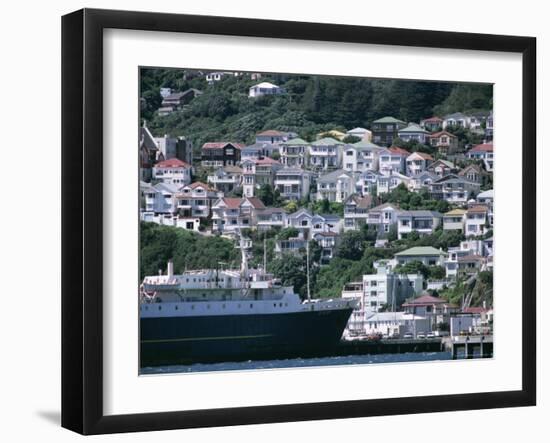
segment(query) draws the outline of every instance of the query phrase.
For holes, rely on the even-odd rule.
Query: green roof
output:
[[[402,132],[407,133],[407,132],[416,133],[420,132],[423,133],[429,133],[429,132],[425,130],[418,125],[413,123],[412,123],[407,126],[407,127],[400,130],[399,131],[401,134]]]
[[[395,254],[395,256],[423,256],[447,254],[445,252],[435,248],[431,246],[425,247],[413,247],[401,252]]]
[[[291,146],[294,145],[308,145],[308,142],[300,138],[295,138],[282,143],[282,144]]]
[[[406,122],[399,120],[393,117],[387,116],[374,121],[372,122],[375,123],[397,123],[406,124]]]

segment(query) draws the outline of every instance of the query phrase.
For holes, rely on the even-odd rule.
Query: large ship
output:
[[[282,285],[280,280],[263,268],[248,269],[246,249],[240,239],[242,257],[240,269],[211,269],[186,271],[181,274],[174,274],[173,263],[169,260],[165,274],[145,277],[140,288],[140,367],[167,365],[184,365],[203,363],[307,357],[326,355],[339,344],[344,329],[355,306],[355,301],[338,298],[330,299],[313,299],[309,297],[303,301],[291,286]]]

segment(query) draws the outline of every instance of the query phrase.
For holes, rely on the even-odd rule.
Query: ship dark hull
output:
[[[140,318],[140,361],[141,367],[165,365],[187,365],[197,363],[204,363],[308,357],[326,355],[338,345],[352,310],[346,309],[274,314],[181,317]]]

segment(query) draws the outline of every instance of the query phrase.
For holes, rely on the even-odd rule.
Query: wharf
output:
[[[443,340],[442,345],[444,349],[452,354],[452,359],[493,358],[493,335],[481,335],[479,336],[463,336],[447,337]]]
[[[441,338],[432,338],[428,339],[384,339],[375,341],[363,340],[357,340],[341,341],[335,350],[337,356],[354,355],[379,354],[385,354],[433,352],[439,352],[443,351],[442,342]]]

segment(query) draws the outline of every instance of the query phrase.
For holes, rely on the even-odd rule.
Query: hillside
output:
[[[258,82],[245,75],[238,77],[224,77],[221,81],[208,85],[203,76],[190,71],[167,69],[142,69],[140,82],[142,102],[142,116],[155,136],[167,134],[174,136],[184,135],[192,140],[196,148],[208,141],[224,140],[253,143],[255,133],[267,129],[297,132],[303,138],[310,141],[320,132],[331,129],[350,129],[358,126],[369,128],[372,121],[388,114],[405,121],[418,121],[436,114],[442,115],[452,112],[467,112],[492,109],[492,85],[456,84],[445,82],[367,79],[298,75],[264,74],[261,80],[272,82],[286,89],[287,94],[278,96],[266,96],[252,99],[248,97],[248,88]],[[179,91],[195,88],[204,92],[182,109],[160,118],[155,112],[161,104],[160,87],[169,87]]]

